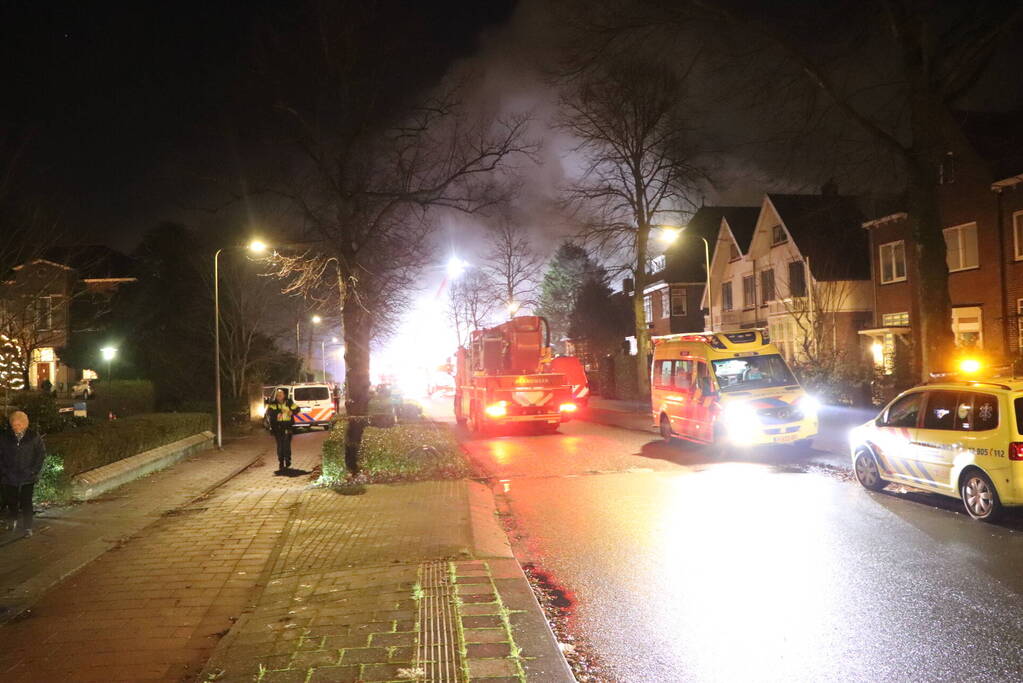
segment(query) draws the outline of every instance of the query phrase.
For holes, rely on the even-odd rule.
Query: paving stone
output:
[[[469,628],[463,629],[464,638],[466,643],[488,643],[503,642],[507,641],[508,637],[507,631],[503,628],[493,628],[481,629]]]
[[[467,660],[469,671],[470,678],[480,678],[504,676],[513,676],[517,674],[518,669],[514,661],[510,659],[473,659],[471,658]]]
[[[362,680],[361,675],[361,666],[356,665],[352,666],[343,666],[321,667],[315,669],[309,679],[309,683],[356,683]]]
[[[500,616],[492,616],[486,615],[484,616],[464,616],[461,618],[462,622],[462,627],[466,629],[471,628],[496,628],[504,626]]]
[[[363,666],[361,674],[362,680],[367,682],[388,681],[398,680],[400,669],[405,668],[398,665],[388,664],[369,664]]]
[[[356,648],[346,649],[341,660],[341,664],[368,663],[382,663],[388,661],[388,656],[386,648],[376,647],[368,647],[366,648]]]
[[[492,658],[507,657],[511,655],[511,648],[510,643],[496,643],[479,643],[466,645],[467,655],[470,658]]]
[[[411,632],[399,632],[397,633],[383,633],[373,634],[370,640],[370,644],[375,647],[402,646],[411,646],[416,644],[416,634]]]
[[[466,604],[461,607],[460,612],[465,616],[495,615],[500,614],[501,606],[496,602],[488,602],[484,603]]]

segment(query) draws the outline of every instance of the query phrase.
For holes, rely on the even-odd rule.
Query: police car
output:
[[[849,435],[854,474],[863,487],[877,491],[892,482],[961,499],[970,516],[978,520],[993,521],[1002,515],[1006,507],[1023,505],[1023,377],[955,378],[950,377],[915,387],[902,393],[883,409],[876,419],[852,430]]]

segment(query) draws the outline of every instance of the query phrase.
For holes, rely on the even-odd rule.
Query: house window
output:
[[[880,245],[880,256],[881,284],[887,284],[906,280],[905,246],[904,241],[899,241],[888,243]]]
[[[652,295],[649,294],[644,296],[643,301],[643,307],[645,319],[648,324],[653,320],[653,308]]]
[[[666,258],[663,254],[650,260],[649,269],[649,273],[656,273],[662,270],[666,267]]]
[[[671,291],[671,316],[687,316],[687,289],[675,287]]]
[[[732,282],[724,282],[721,290],[722,298],[722,310],[726,311],[730,311],[733,309],[732,286]]]
[[[890,313],[882,315],[882,327],[909,327],[909,316],[908,312],[900,312],[898,313]]]
[[[666,287],[660,291],[661,318],[669,318],[671,314],[670,305],[670,289]]]
[[[791,297],[802,297],[806,296],[806,282],[804,265],[802,261],[794,261],[789,263],[789,293]]]
[[[765,305],[769,302],[775,300],[775,278],[773,269],[769,269],[761,272],[760,276],[761,282],[761,305]]]
[[[978,267],[977,227],[975,222],[963,225],[945,229],[944,233],[947,249],[947,264],[949,272],[953,272]]]
[[[38,297],[36,302],[37,322],[37,328],[42,331],[53,330],[53,297],[49,296]]]
[[[1015,260],[1023,260],[1023,211],[1018,211],[1013,214],[1014,244],[1014,248]]]
[[[982,331],[982,313],[980,307],[958,307],[952,309],[952,328],[956,347],[964,348],[982,348],[983,344]]]
[[[772,246],[781,244],[787,242],[787,236],[784,229],[781,225],[775,225],[772,229]]]
[[[743,276],[743,301],[744,309],[751,309],[755,307],[756,303],[755,279],[753,275]]]

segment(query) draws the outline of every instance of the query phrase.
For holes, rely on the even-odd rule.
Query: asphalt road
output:
[[[542,565],[572,597],[572,625],[597,656],[608,679],[621,681],[742,680],[859,680],[1002,681],[1023,679],[1023,520],[1019,514],[1000,526],[977,523],[958,511],[958,501],[907,491],[870,493],[835,469],[813,466],[821,453],[787,450],[742,457],[687,445],[667,445],[642,432],[575,421],[554,436],[513,435],[479,439],[459,430],[472,458],[505,497],[517,523],[519,560]],[[441,404],[427,409],[439,418],[446,412]]]

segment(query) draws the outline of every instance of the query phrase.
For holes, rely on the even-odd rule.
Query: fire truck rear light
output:
[[[500,401],[490,405],[485,408],[485,413],[490,417],[496,418],[503,417],[507,414],[507,403],[504,401]]]
[[[578,406],[574,403],[562,403],[559,407],[560,412],[567,412],[565,413],[575,412],[578,410]]]
[[[1023,442],[1010,442],[1008,452],[1010,461],[1023,461]]]

